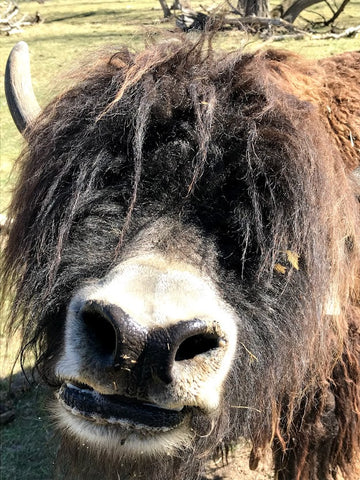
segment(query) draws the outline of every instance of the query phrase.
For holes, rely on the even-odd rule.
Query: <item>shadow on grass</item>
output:
[[[50,480],[53,476],[53,465],[57,449],[57,440],[54,434],[54,428],[48,412],[49,399],[53,396],[48,387],[40,385],[30,385],[24,377],[23,373],[19,372],[13,376],[9,392],[9,378],[2,379],[0,386],[0,397],[3,413],[14,412],[13,420],[1,426],[1,451],[0,474],[1,480]]]
[[[78,14],[73,14],[55,18],[46,21],[46,23],[53,23],[82,18],[86,18],[94,16],[105,15],[110,15],[112,16],[119,15],[119,11],[103,11],[95,10],[93,11],[80,13]]]
[[[52,23],[61,22],[67,20],[72,20],[78,18],[85,18],[98,15],[97,14],[96,10],[92,12],[86,12],[79,14],[74,14],[68,15],[61,17],[55,18],[47,21],[46,23]]]

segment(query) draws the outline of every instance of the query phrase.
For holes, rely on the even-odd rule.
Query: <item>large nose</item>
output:
[[[118,306],[91,300],[84,303],[78,314],[83,330],[91,358],[96,358],[98,365],[115,371],[119,369],[131,371],[141,378],[156,379],[166,384],[170,384],[173,380],[175,366],[182,362],[197,362],[198,357],[224,345],[225,340],[215,322],[210,322],[197,318],[181,320],[168,326],[145,327],[140,325]]]

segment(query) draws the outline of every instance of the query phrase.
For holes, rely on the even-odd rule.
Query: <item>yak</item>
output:
[[[1,271],[3,299],[10,304],[9,330],[22,329],[21,357],[34,350],[37,372],[55,391],[51,409],[62,436],[56,469],[57,478],[85,479],[198,480],[213,457],[226,455],[244,438],[251,444],[250,469],[255,469],[266,451],[271,449],[276,480],[359,479],[360,432],[360,52],[345,53],[321,60],[307,60],[291,52],[269,48],[253,51],[220,52],[205,34],[200,39],[166,38],[135,53],[124,47],[110,47],[89,55],[64,81],[63,91],[41,111],[31,87],[26,46],[21,42],[10,56],[6,74],[8,103],[26,142],[17,164],[18,178],[9,211]]]

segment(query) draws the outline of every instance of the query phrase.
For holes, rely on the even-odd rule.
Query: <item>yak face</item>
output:
[[[67,314],[64,347],[56,367],[56,374],[63,384],[58,394],[57,414],[63,426],[79,437],[98,447],[115,451],[117,456],[163,453],[189,445],[193,436],[192,418],[200,412],[211,417],[220,407],[223,386],[233,360],[236,343],[236,314],[222,298],[218,291],[213,272],[209,276],[201,264],[187,263],[182,260],[186,252],[162,251],[147,248],[135,238],[135,244],[128,247],[129,253],[101,280],[90,282],[72,296]],[[158,242],[171,221],[162,219],[139,235]]]
[[[21,325],[25,335],[22,348],[35,347],[39,372],[58,387],[55,413],[64,433],[64,449],[74,441],[73,464],[83,478],[100,478],[93,468],[96,458],[110,472],[107,478],[197,479],[206,460],[244,437],[253,442],[252,466],[272,441],[277,479],[327,479],[339,467],[346,473],[358,454],[360,439],[359,279],[360,249],[358,186],[350,174],[359,165],[358,104],[359,54],[342,55],[322,64],[304,61],[289,53],[270,50],[251,54],[218,55],[204,48],[204,38],[196,44],[176,40],[164,42],[135,56],[123,49],[105,54],[79,72],[77,82],[47,107],[23,132],[28,143],[20,160],[19,180],[10,210],[11,225],[2,268],[5,290],[13,296],[11,326]],[[13,100],[20,90],[14,87],[10,103],[20,131],[29,123],[29,110]],[[67,478],[76,478],[72,470]]]

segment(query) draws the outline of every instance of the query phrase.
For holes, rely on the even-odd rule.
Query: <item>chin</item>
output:
[[[53,413],[60,427],[77,442],[120,459],[131,459],[175,455],[183,450],[191,446],[195,434],[191,428],[192,408],[184,407],[180,409],[166,409],[153,404],[137,401],[118,395],[104,395],[92,389],[82,388],[69,383],[63,385],[56,394],[58,402],[53,406]]]

